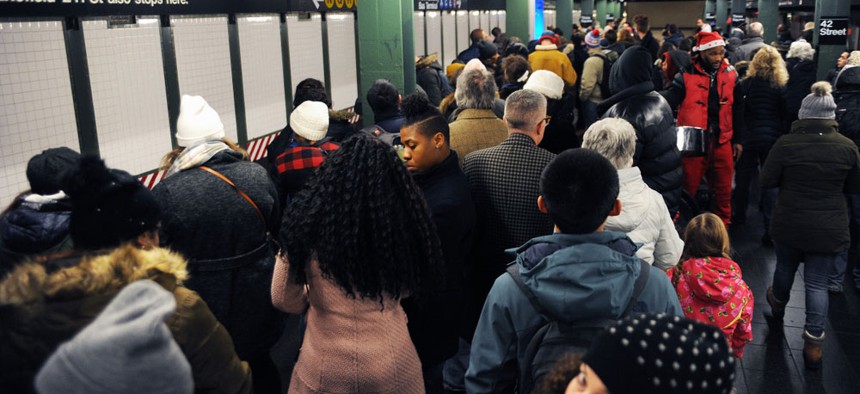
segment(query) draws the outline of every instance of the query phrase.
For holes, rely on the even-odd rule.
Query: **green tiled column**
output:
[[[597,17],[596,21],[600,24],[601,28],[605,27],[606,25],[607,4],[607,0],[595,0],[595,7],[597,11]]]
[[[556,26],[562,30],[564,37],[569,37],[571,34],[572,20],[573,0],[558,0],[556,3]]]
[[[363,103],[363,116],[366,124],[372,124],[374,121],[372,112],[365,98],[367,91],[376,79],[388,79],[405,95],[414,92],[415,86],[413,28],[413,0],[400,0],[398,1],[358,1],[357,6],[359,73],[359,95]]]
[[[533,34],[534,19],[533,12],[534,8],[529,5],[533,4],[533,0],[508,0],[506,3],[506,26],[507,30],[506,34],[510,37],[514,36],[520,38],[522,42],[527,42],[531,39]]]

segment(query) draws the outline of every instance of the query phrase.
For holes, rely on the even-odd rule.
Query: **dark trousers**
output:
[[[733,194],[733,221],[744,222],[746,217],[746,213],[748,206],[752,178],[758,175],[760,169],[764,164],[770,149],[756,149],[744,149],[740,158],[735,165],[735,188]],[[769,224],[773,208],[775,204],[777,193],[777,189],[763,189],[760,198],[759,209],[763,216],[765,232],[767,233],[769,229]]]

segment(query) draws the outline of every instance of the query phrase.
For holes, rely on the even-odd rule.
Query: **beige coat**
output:
[[[293,283],[288,275],[289,267],[285,260],[278,258],[271,287],[274,306],[288,313],[301,313],[307,311],[307,327],[299,358],[293,371],[288,393],[424,393],[424,386],[420,362],[407,328],[407,318],[398,299],[386,298],[381,306],[378,300],[351,297],[332,280],[324,278],[316,262],[311,263],[307,271],[307,286]]]
[[[463,161],[468,154],[478,150],[495,146],[499,144],[507,138],[508,132],[506,124],[494,114],[492,110],[486,109],[465,109],[457,117],[456,121],[450,123],[450,145],[452,149],[458,153],[461,168]]]

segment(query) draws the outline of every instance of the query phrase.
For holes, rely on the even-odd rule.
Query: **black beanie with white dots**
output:
[[[612,394],[639,393],[727,393],[732,390],[735,373],[735,359],[723,334],[718,328],[685,318],[660,314],[631,316],[610,327],[596,338],[582,361],[590,366]]]

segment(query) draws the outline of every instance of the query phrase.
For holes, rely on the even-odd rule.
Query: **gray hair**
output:
[[[636,145],[636,133],[632,125],[627,121],[621,118],[605,118],[594,123],[589,127],[583,136],[582,148],[592,149],[609,160],[614,166],[618,170],[629,168],[632,166]]]
[[[798,58],[802,60],[812,60],[814,56],[815,51],[810,44],[806,41],[801,39],[792,43],[788,52],[785,58]]]
[[[546,115],[547,102],[545,97],[540,93],[534,91],[522,89],[513,93],[505,100],[505,110],[504,117],[508,127],[515,130],[527,132],[533,132],[531,128],[543,119]]]
[[[763,27],[762,23],[758,22],[754,22],[749,25],[747,35],[750,37],[762,37],[763,35]]]
[[[457,84],[455,92],[455,98],[458,108],[463,109],[492,109],[496,96],[496,86],[493,75],[489,72],[484,70],[470,70],[460,75],[457,79]]]

